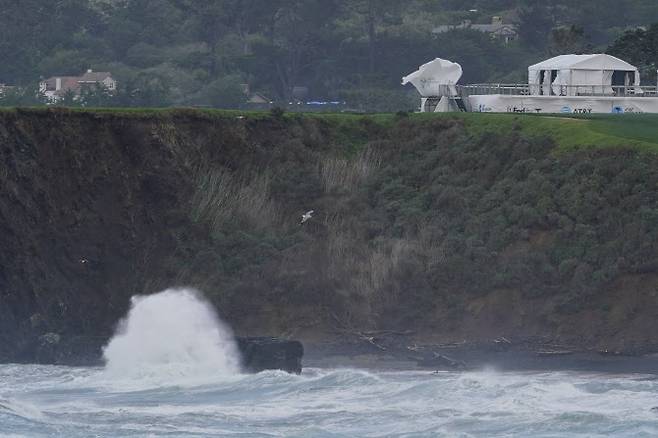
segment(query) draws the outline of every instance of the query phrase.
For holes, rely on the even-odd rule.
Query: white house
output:
[[[50,102],[56,102],[60,100],[68,93],[72,93],[74,98],[78,98],[85,87],[93,87],[101,85],[111,92],[116,91],[117,83],[112,76],[110,72],[95,72],[90,69],[79,76],[54,76],[40,82],[39,89],[46,97]]]
[[[95,72],[91,69],[88,69],[86,73],[79,77],[78,82],[82,87],[92,85],[101,84],[107,89],[111,91],[115,91],[117,83],[112,77],[110,72]]]

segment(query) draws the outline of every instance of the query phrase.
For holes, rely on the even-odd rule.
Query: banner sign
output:
[[[555,96],[517,96],[495,95],[472,95],[468,97],[472,112],[545,113],[579,113],[583,114],[594,113],[613,113],[617,114],[632,113],[658,113],[658,97],[621,97]]]

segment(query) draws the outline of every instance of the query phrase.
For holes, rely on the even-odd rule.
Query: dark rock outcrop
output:
[[[238,346],[243,358],[243,367],[250,372],[257,372],[268,369],[278,369],[297,374],[301,373],[302,368],[303,346],[299,341],[265,337],[247,337],[245,338],[238,338]]]
[[[108,343],[106,339],[95,337],[63,337],[55,333],[48,333],[33,339],[25,344],[20,357],[13,357],[10,361],[29,363],[51,364],[75,366],[89,366],[102,365],[102,346]],[[242,357],[242,367],[249,372],[258,372],[269,369],[277,369],[292,373],[300,374],[302,369],[303,345],[298,341],[281,339],[269,337],[238,337],[236,341]]]
[[[39,337],[31,343],[27,344],[20,361],[29,362],[33,362],[43,364],[50,364],[74,366],[97,366],[103,364],[102,357],[102,348],[108,341],[102,337],[80,336],[63,337],[54,333],[49,333]]]

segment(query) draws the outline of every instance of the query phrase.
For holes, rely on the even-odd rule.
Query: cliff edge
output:
[[[291,336],[310,342],[346,339],[369,342],[370,333],[405,333],[405,343],[497,339],[543,339],[583,349],[635,352],[658,351],[655,333],[658,305],[658,157],[651,151],[618,138],[619,146],[560,148],[554,132],[534,122],[546,119],[509,116],[504,124],[491,123],[486,114],[461,117],[245,114],[186,110],[149,111],[0,110],[0,361],[33,361],[48,342],[103,344],[127,309],[131,295],[150,293],[178,284],[201,288],[238,335],[249,336]],[[302,212],[316,211],[309,221],[299,225]]]

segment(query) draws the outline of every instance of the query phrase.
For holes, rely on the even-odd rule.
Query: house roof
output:
[[[66,78],[62,78],[61,88],[54,93],[57,95],[64,95],[68,92],[78,93],[80,89],[80,85],[76,77],[68,77]]]
[[[440,25],[435,27],[432,31],[434,33],[442,33],[457,29],[471,29],[486,33],[491,33],[499,35],[516,35],[517,31],[516,25],[508,23],[496,22],[485,24],[473,24],[467,21],[466,21],[456,25]]]
[[[78,78],[79,82],[87,83],[90,82],[92,83],[101,82],[110,76],[111,79],[111,72],[98,72],[88,71]]]
[[[79,77],[69,76],[62,76],[60,77],[51,77],[43,81],[46,86],[46,91],[55,91],[56,87],[57,79],[61,79],[61,90],[58,91],[64,90],[64,92],[69,89],[78,89],[79,87],[78,81]]]
[[[254,93],[247,99],[247,103],[260,104],[270,103],[272,101],[271,100],[267,98],[267,97],[260,93]]]
[[[610,55],[604,54],[583,54],[581,55],[570,54],[566,55],[560,55],[543,61],[528,67],[528,71],[539,70],[610,70],[637,71],[636,67],[620,59]]]
[[[507,24],[498,22],[500,23],[482,24],[470,24],[469,28],[483,32],[501,34],[516,34],[516,26],[512,24]]]

